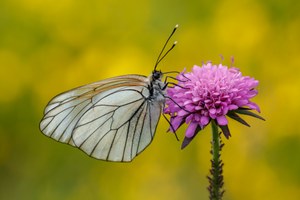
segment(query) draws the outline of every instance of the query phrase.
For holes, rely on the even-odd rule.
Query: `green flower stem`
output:
[[[213,200],[221,200],[224,192],[222,188],[223,184],[223,174],[222,176],[223,169],[222,171],[223,164],[221,159],[220,158],[221,154],[220,153],[223,145],[220,140],[220,137],[217,124],[214,120],[211,121],[212,133],[212,143],[211,141],[212,146],[211,155],[212,153],[211,168],[210,172],[212,177],[208,177],[210,185],[209,185],[208,189],[210,193],[210,199]]]

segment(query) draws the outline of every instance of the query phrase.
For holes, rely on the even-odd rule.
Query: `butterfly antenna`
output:
[[[178,28],[178,24],[176,24],[172,32],[166,41],[157,59],[154,67],[154,71],[155,71],[158,65],[169,52],[174,48],[177,43],[177,41],[175,41],[168,51],[164,54],[163,53],[168,43],[170,39],[173,35],[177,29]],[[163,57],[162,55],[163,54]]]

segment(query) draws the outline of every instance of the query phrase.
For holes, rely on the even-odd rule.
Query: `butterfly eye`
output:
[[[161,78],[162,74],[162,72],[158,71],[155,70],[155,72],[154,70],[152,74],[153,80],[159,80]]]

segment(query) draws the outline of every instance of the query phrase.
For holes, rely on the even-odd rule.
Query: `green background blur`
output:
[[[220,54],[226,59],[222,63],[230,66],[230,57],[235,56],[235,66],[241,69],[244,75],[252,76],[260,81],[259,95],[253,100],[259,104],[266,122],[245,117],[252,127],[245,127],[236,122],[230,121],[232,138],[226,140],[223,152],[226,200],[268,199],[277,200],[285,199],[294,200],[300,199],[300,128],[299,124],[300,100],[300,1],[266,0],[216,1],[204,0],[200,1],[156,0],[141,1],[133,0],[122,1],[110,0],[0,0],[0,6],[0,187],[0,199],[41,199],[45,200],[62,199],[105,199],[154,200],[208,199],[206,178],[210,165],[210,128],[206,128],[185,150],[180,151],[180,144],[172,134],[165,132],[169,124],[162,118],[159,124],[155,139],[148,149],[130,163],[114,163],[95,160],[76,149],[45,137],[39,130],[39,122],[42,117],[45,105],[54,95],[77,86],[117,75],[134,73],[148,75],[153,68],[155,60],[165,41],[175,24],[180,24],[180,28],[172,40],[178,40],[178,45],[158,67],[164,71],[190,69],[194,65],[210,60],[217,64],[221,61]],[[177,133],[182,140],[184,127]]]

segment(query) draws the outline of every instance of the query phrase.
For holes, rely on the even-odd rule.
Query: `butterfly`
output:
[[[152,141],[155,134],[159,119],[164,107],[166,96],[166,89],[168,86],[168,82],[162,81],[163,73],[155,69],[160,62],[175,45],[176,41],[166,53],[162,54],[165,48],[178,26],[176,25],[163,47],[158,57],[153,71],[148,77],[141,75],[126,75],[114,77],[89,84],[64,92],[56,96],[49,102],[44,111],[44,115],[40,123],[40,129],[43,134],[60,142],[69,144],[80,149],[91,157],[102,160],[118,162],[130,162],[148,146]]]

